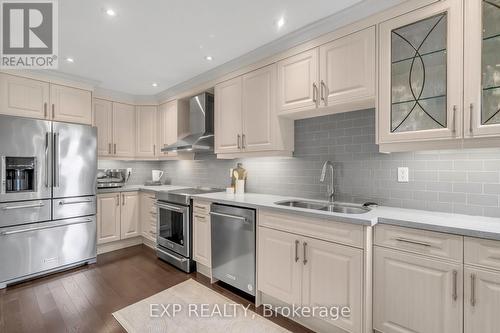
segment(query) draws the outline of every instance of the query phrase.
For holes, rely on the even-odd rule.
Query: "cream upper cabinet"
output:
[[[241,147],[246,151],[256,151],[271,150],[275,148],[273,135],[275,134],[276,110],[275,94],[276,80],[276,65],[271,65],[246,74],[242,76],[242,89],[243,93],[242,112],[242,130]]]
[[[259,290],[284,302],[291,304],[300,304],[301,300],[301,282],[302,262],[299,257],[300,245],[300,236],[289,233],[267,228],[259,227],[258,244],[258,258],[257,277]]]
[[[433,259],[418,255],[379,247],[375,247],[374,251],[373,296],[373,309],[374,313],[373,324],[374,329],[386,333],[458,333],[463,332],[462,318],[463,304],[463,268],[462,264]]]
[[[500,326],[500,318],[499,314],[500,304],[500,272],[497,272],[467,267],[465,270],[465,275],[464,288],[465,292],[464,297],[465,306],[464,311],[464,333],[497,333]]]
[[[182,112],[186,113],[187,110],[183,110],[183,104],[176,100],[174,100],[160,105],[158,111],[158,125],[157,129],[158,133],[158,153],[160,157],[165,157],[176,156],[177,152],[161,152],[161,147],[162,148],[175,143],[178,138],[178,132],[182,127],[183,119],[185,116]],[[185,120],[184,123],[188,123]]]
[[[500,1],[466,0],[465,5],[465,44],[464,49],[465,53],[464,92],[464,132],[466,138],[500,136],[500,23]]]
[[[106,100],[98,99],[94,99],[94,124],[97,128],[98,133],[97,140],[98,138],[97,146],[98,152],[98,156],[109,156],[113,154],[113,142],[112,131],[113,117],[112,102]]]
[[[119,193],[109,193],[105,194],[99,194],[97,197],[97,243],[102,244],[114,241],[120,240],[121,233],[120,228],[120,214],[121,210],[120,203],[121,202]]]
[[[379,25],[380,42],[379,75],[379,104],[378,109],[379,143],[392,143],[463,138],[462,88],[463,84],[463,16],[461,0],[444,0],[386,21]]]
[[[92,124],[92,95],[90,91],[80,89],[61,85],[51,84],[50,89],[51,111],[51,119],[57,121],[87,124]]]
[[[291,111],[309,110],[316,107],[318,103],[318,96],[319,58],[319,50],[316,48],[282,60],[277,63],[278,79],[278,108],[281,113],[287,113]]]
[[[121,239],[125,239],[133,237],[136,237],[141,235],[139,220],[139,192],[121,192],[121,226],[120,231]]]
[[[113,155],[121,157],[134,157],[136,144],[135,138],[136,136],[136,123],[135,106],[121,103],[113,103]]]
[[[237,77],[219,84],[215,86],[215,91],[215,153],[232,153],[239,152],[241,148],[242,132],[242,77]]]
[[[50,93],[50,84],[46,82],[0,73],[0,113],[16,116],[36,118],[44,119],[44,118],[48,117],[48,113]]]
[[[350,103],[354,101],[362,101],[366,100],[364,104],[360,102],[353,105],[353,109],[358,109],[373,106],[375,95],[376,53],[376,40],[375,27],[371,27],[366,29],[338,39],[319,47],[320,78],[319,87],[319,104],[322,106],[337,106]]]
[[[363,298],[363,250],[314,239],[306,238],[301,245],[303,267],[302,292],[302,306],[322,306],[326,304],[350,307],[351,316],[347,317],[340,317],[337,321],[325,317],[325,322],[350,332],[362,332],[363,308],[362,304]]]
[[[136,143],[137,147],[136,156],[141,157],[150,157],[152,158],[158,155],[157,146],[157,106],[136,106],[136,123],[137,127],[136,135],[137,141]]]
[[[210,210],[210,205],[204,203],[194,202],[193,215],[193,257],[196,262],[211,268],[211,231],[210,216],[208,213]]]

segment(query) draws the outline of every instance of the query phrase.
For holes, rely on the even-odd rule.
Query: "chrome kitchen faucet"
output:
[[[327,184],[327,191],[328,197],[330,202],[334,202],[335,200],[334,175],[334,164],[329,160],[324,163],[322,170],[320,178],[320,182],[324,183],[326,176],[326,171],[327,167],[330,167],[330,175],[331,175],[329,184]]]

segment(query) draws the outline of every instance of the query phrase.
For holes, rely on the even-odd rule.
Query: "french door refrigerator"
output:
[[[97,150],[96,129],[90,126],[47,121],[0,115],[0,289],[12,283],[86,263],[96,262],[96,188]]]

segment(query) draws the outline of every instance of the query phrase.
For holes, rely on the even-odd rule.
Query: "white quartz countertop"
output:
[[[128,185],[118,188],[114,188],[98,189],[97,194],[106,193],[126,192],[135,191],[143,191],[158,192],[178,190],[181,189],[188,188],[189,186],[166,185],[164,185],[156,186],[134,185]]]
[[[228,194],[224,192],[214,193],[196,195],[192,197],[213,202],[253,208],[263,208],[277,210],[299,214],[305,216],[311,216],[334,220],[341,222],[353,223],[365,225],[388,224],[406,227],[428,230],[489,239],[500,240],[500,218],[495,218],[457,214],[444,213],[420,210],[406,209],[382,206],[377,207],[366,213],[360,214],[343,214],[323,211],[319,211],[278,205],[274,203],[279,201],[299,199],[310,201],[314,200],[292,197],[252,193],[246,193],[242,195]]]

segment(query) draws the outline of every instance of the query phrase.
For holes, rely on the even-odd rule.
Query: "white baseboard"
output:
[[[128,247],[138,245],[143,243],[143,239],[140,235],[140,237],[136,237],[117,241],[98,245],[97,248],[97,254],[101,254],[114,251]]]
[[[142,240],[143,240],[143,244],[151,248],[152,249],[156,249],[156,242],[149,239],[145,237],[143,237]]]
[[[203,265],[197,262],[196,265],[196,271],[201,274],[211,279],[212,278],[211,269],[210,267]]]

